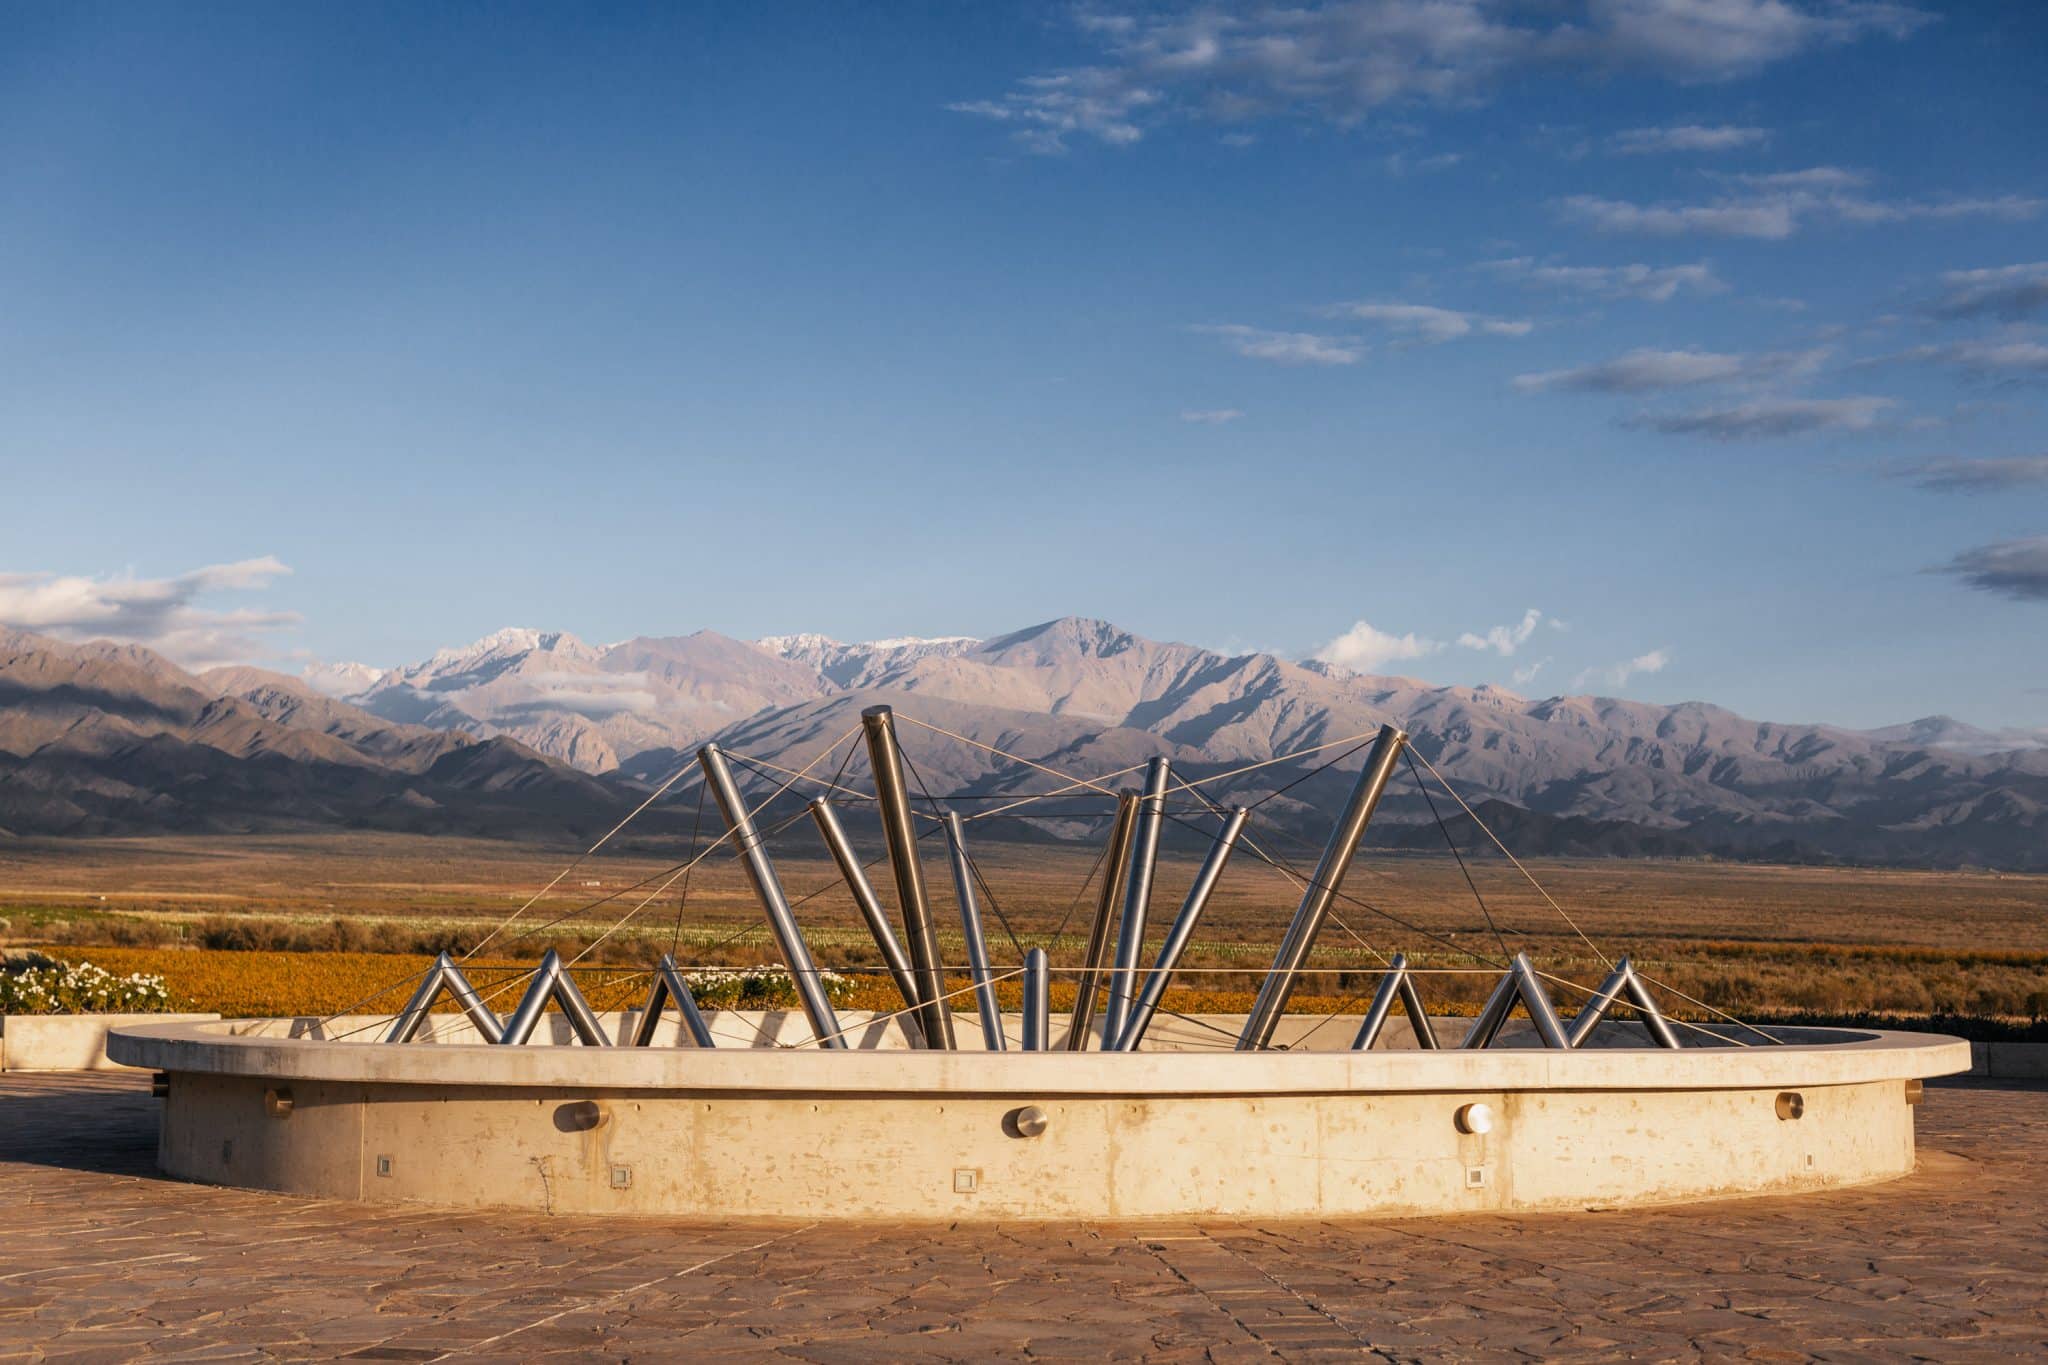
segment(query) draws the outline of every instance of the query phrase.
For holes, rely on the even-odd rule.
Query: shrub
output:
[[[701,1007],[720,1009],[756,1009],[792,1006],[799,1003],[793,979],[786,968],[758,966],[734,969],[712,969],[687,973],[686,980]],[[835,1005],[846,1004],[853,994],[854,983],[838,973],[822,970],[819,975],[828,999]]]
[[[162,977],[137,973],[117,977],[88,962],[73,963],[44,959],[45,965],[8,963],[0,972],[0,1014],[149,1013],[171,1010],[170,993]]]

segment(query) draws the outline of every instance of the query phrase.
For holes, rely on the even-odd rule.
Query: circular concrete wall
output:
[[[122,1027],[108,1041],[114,1060],[168,1073],[159,1163],[176,1177],[323,1197],[593,1213],[784,1218],[1009,1218],[1383,1215],[1640,1204],[1854,1184],[1900,1176],[1913,1168],[1912,1100],[1919,1079],[1968,1069],[1968,1044],[1927,1034],[1788,1029],[1783,1046],[1642,1049],[1104,1054],[404,1045],[267,1036],[275,1027],[225,1023]]]

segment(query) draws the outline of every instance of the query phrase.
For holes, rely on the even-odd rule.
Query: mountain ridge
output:
[[[987,638],[894,639],[850,645],[821,636],[768,637],[769,647],[707,631],[590,645],[565,632],[511,629],[378,675],[376,685],[346,701],[325,695],[316,682],[243,668],[191,677],[135,647],[99,645],[17,649],[0,685],[37,692],[36,707],[0,706],[0,750],[19,793],[39,744],[57,744],[46,763],[106,764],[122,753],[163,750],[152,772],[169,778],[167,739],[245,762],[295,763],[325,780],[352,771],[364,784],[426,782],[504,793],[527,787],[476,776],[489,762],[463,751],[477,743],[590,818],[674,774],[704,740],[792,769],[856,725],[861,707],[888,703],[905,719],[906,745],[933,791],[1011,800],[1044,788],[1042,767],[1090,775],[1135,767],[1160,753],[1217,801],[1260,802],[1261,816],[1315,840],[1382,721],[1408,729],[1416,755],[1446,775],[1470,804],[1520,812],[1504,822],[1530,846],[1870,860],[2048,867],[2048,749],[1985,747],[1984,734],[1939,717],[1881,731],[1751,720],[1703,701],[1661,705],[1597,696],[1526,698],[1502,688],[1448,686],[1148,639],[1100,620],[1070,616]],[[1100,818],[1087,791],[1023,811],[1014,831],[1028,837],[1074,837]],[[1396,843],[1431,816],[1416,769],[1388,793],[1374,838]],[[415,793],[390,799],[468,810],[475,797]],[[127,814],[146,826],[154,808],[141,800]]]

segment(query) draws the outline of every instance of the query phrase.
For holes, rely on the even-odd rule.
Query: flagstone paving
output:
[[[1905,1180],[1858,1190],[1644,1211],[1334,1223],[1192,1221],[1184,1225],[784,1226],[578,1219],[347,1205],[174,1183],[152,1170],[156,1109],[143,1075],[0,1076],[0,1360],[68,1361],[301,1359],[519,1361],[548,1357],[845,1362],[1042,1357],[1195,1359],[1502,1358],[2000,1359],[2048,1354],[2048,1088],[1968,1083],[1930,1085],[1920,1115],[1922,1169]]]

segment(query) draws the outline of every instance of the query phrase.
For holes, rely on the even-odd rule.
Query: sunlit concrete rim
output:
[[[1969,1070],[1969,1043],[1946,1036],[1898,1031],[1798,1029],[1799,1037],[1838,1035],[1841,1041],[1770,1046],[1656,1049],[1201,1053],[1003,1053],[786,1049],[515,1047],[452,1044],[409,1046],[236,1035],[237,1022],[128,1025],[109,1034],[108,1055],[118,1062],[168,1072],[403,1085],[784,1094],[879,1094],[1097,1096],[1230,1096],[1471,1091],[1673,1091],[1809,1087],[1935,1077]]]

